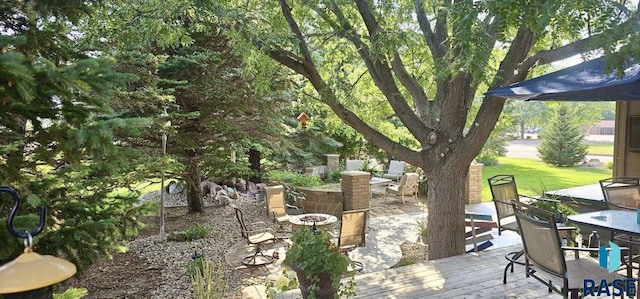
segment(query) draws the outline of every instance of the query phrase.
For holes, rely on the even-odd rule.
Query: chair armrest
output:
[[[299,207],[298,207],[294,205],[289,204],[285,204],[287,208],[291,208],[296,209],[297,212],[299,213],[300,210]]]
[[[502,204],[509,205],[509,206],[513,203],[497,199],[492,199],[493,202],[496,202]]]
[[[277,222],[277,220],[276,213],[274,209],[269,209],[269,211],[268,215],[269,219],[271,219],[273,223]]]
[[[255,222],[247,224],[247,227],[254,227],[259,226],[263,228],[261,229],[264,229],[269,228],[265,222],[259,221],[260,222]]]
[[[570,231],[577,230],[577,227],[571,226],[557,226],[557,229],[560,231]]]

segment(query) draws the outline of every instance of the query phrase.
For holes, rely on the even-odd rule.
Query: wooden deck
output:
[[[520,250],[521,246],[517,245],[484,251],[477,254],[473,253],[432,261],[420,263],[404,267],[356,276],[356,288],[357,298],[400,298],[404,299],[417,298],[557,298],[562,297],[555,293],[548,293],[546,288],[533,278],[525,278],[524,267],[516,265],[514,274],[509,272],[506,285],[502,284],[503,270],[506,264],[504,253]],[[299,289],[279,294],[276,298],[287,299],[302,298]]]

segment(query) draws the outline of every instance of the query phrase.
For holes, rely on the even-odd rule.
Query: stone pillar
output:
[[[474,160],[469,168],[467,180],[465,188],[465,203],[468,204],[480,203],[482,198],[481,199],[482,183],[482,170],[483,164],[478,163]]]
[[[371,175],[369,172],[359,171],[344,171],[342,174],[341,187],[344,197],[344,210],[368,209],[370,206],[370,195],[371,197],[369,181]]]
[[[326,164],[328,168],[328,172],[330,172],[339,169],[339,159],[340,155],[338,154],[326,154]]]

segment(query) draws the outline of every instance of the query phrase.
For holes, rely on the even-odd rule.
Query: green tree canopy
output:
[[[314,94],[345,123],[360,133],[369,142],[398,158],[424,169],[428,180],[429,230],[440,234],[429,234],[429,258],[438,258],[464,253],[464,189],[468,166],[478,154],[495,126],[504,105],[504,99],[483,98],[474,117],[467,122],[475,97],[490,89],[525,79],[534,66],[543,65],[589,51],[604,51],[615,66],[632,54],[638,54],[638,19],[635,11],[625,7],[626,1],[612,1],[610,6],[594,0],[576,2],[556,1],[391,1],[373,1],[359,0],[354,2],[281,0],[275,2],[227,0],[203,5],[203,10],[220,14],[220,22],[233,29],[236,42],[243,44],[236,49],[244,52],[254,67],[268,66],[263,57],[268,57],[304,78],[313,89]],[[402,125],[400,129],[410,133],[415,142],[403,144],[396,135],[384,128],[398,120]],[[385,118],[369,119],[366,112],[372,109],[392,112]]]
[[[72,260],[81,271],[100,254],[106,254],[125,238],[131,228],[137,228],[137,209],[132,206],[136,194],[119,195],[113,191],[130,187],[131,178],[136,172],[135,165],[128,162],[139,154],[114,142],[114,135],[121,131],[133,136],[140,133],[139,128],[148,124],[144,120],[126,118],[113,113],[110,107],[111,95],[133,77],[112,71],[115,62],[108,57],[96,57],[94,49],[84,47],[76,38],[76,27],[99,5],[99,1],[11,1],[0,2],[0,139],[0,184],[10,186],[17,190],[23,201],[20,217],[31,220],[38,211],[36,207],[43,205],[48,208],[45,230],[38,235],[35,250],[44,254],[61,255]],[[2,236],[4,240],[14,240],[3,244],[0,254],[0,264],[22,253],[20,242],[14,238]],[[3,196],[0,202],[0,212],[7,215],[7,207],[13,204],[9,197]],[[32,221],[23,228],[30,231],[35,227]],[[6,233],[6,229],[0,229],[0,234]]]

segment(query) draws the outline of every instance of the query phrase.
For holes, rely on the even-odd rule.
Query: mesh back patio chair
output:
[[[610,273],[607,269],[600,267],[598,263],[586,258],[580,258],[579,251],[589,251],[598,250],[598,248],[592,248],[562,247],[554,215],[548,212],[520,202],[513,201],[514,213],[520,229],[520,234],[524,248],[526,260],[525,261],[526,277],[533,277],[548,287],[549,292],[555,291],[567,299],[570,293],[572,298],[578,298],[578,294],[583,292],[584,283],[585,279],[591,279],[598,282],[603,281],[611,282],[615,279],[625,279],[625,277],[615,273]],[[566,260],[564,250],[573,250],[576,257],[572,260]]]
[[[345,165],[345,171],[354,171],[361,170],[364,162],[362,161],[364,160],[346,160]]]
[[[405,173],[402,177],[397,185],[391,185],[385,189],[385,200],[387,199],[387,195],[390,194],[396,195],[400,195],[404,205],[405,202],[404,196],[413,196],[417,204],[418,200],[417,195],[418,190],[419,176],[417,173]]]
[[[405,161],[390,160],[389,167],[387,171],[381,176],[384,178],[391,179],[395,181],[398,181],[403,176],[406,163]]]
[[[351,210],[349,211],[344,211],[342,215],[338,240],[338,246],[342,252],[344,252],[347,257],[349,257],[348,253],[355,248],[365,246],[365,233],[367,216],[368,210]],[[358,261],[354,261],[349,258],[350,263],[355,271],[362,271],[364,265]]]
[[[284,227],[284,224],[288,223],[290,217],[287,211],[288,208],[294,209],[296,210],[296,214],[300,214],[300,210],[297,206],[286,204],[285,197],[285,189],[283,185],[278,185],[274,186],[270,186],[266,187],[266,204],[268,217],[275,223],[278,223],[278,228],[277,232],[282,233],[285,237],[289,237]]]
[[[605,201],[607,204],[607,208],[612,209],[626,209],[635,210],[640,201],[640,178],[632,177],[619,177],[615,178],[611,178],[600,180],[600,184],[604,197]]]
[[[242,260],[242,264],[250,266],[255,266],[269,264],[273,262],[273,257],[266,255],[262,252],[261,246],[276,241],[275,235],[272,233],[272,229],[266,226],[264,222],[245,223],[242,210],[234,206],[236,218],[240,225],[242,238],[246,240],[248,246],[254,246],[255,250],[253,254],[245,257]],[[254,229],[249,229],[250,227]]]
[[[504,230],[519,232],[519,228],[514,216],[515,214],[513,208],[512,201],[520,202],[522,198],[525,202],[543,201],[552,205],[556,213],[556,222],[563,222],[562,215],[558,211],[557,205],[559,201],[551,199],[534,197],[519,194],[514,176],[510,175],[500,174],[489,178],[488,181],[497,215],[498,231],[499,236]],[[509,263],[505,266],[503,277],[503,284],[507,284],[507,271],[514,272],[514,264],[525,265],[520,259],[524,254],[524,250],[509,252],[505,256]]]
[[[640,201],[640,178],[634,177],[617,177],[600,180],[600,185],[604,196],[606,207],[607,209],[616,210],[624,210],[635,211]],[[621,245],[628,246],[630,247],[630,252],[638,253],[632,248],[640,246],[640,237],[620,233],[612,234],[613,241]],[[632,260],[638,258],[637,254],[635,257],[631,255],[625,258]],[[633,265],[629,261],[628,264]]]

